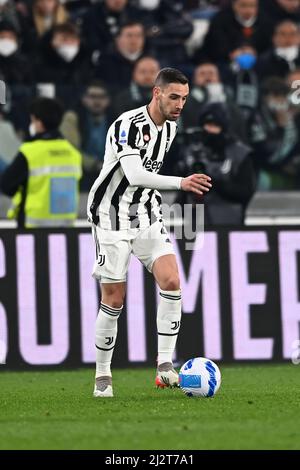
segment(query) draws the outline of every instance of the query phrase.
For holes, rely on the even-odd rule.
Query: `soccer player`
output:
[[[135,255],[153,275],[160,288],[160,300],[157,313],[158,349],[156,386],[178,386],[178,375],[173,366],[172,359],[180,326],[181,316],[181,295],[178,269],[174,252],[162,219],[160,193],[156,190],[181,190],[203,195],[211,188],[210,177],[203,174],[194,174],[185,178],[157,174],[176,134],[177,127],[176,122],[180,115],[189,93],[188,79],[178,70],[166,67],[160,71],[156,79],[150,104],[124,113],[114,122],[108,130],[103,168],[91,189],[88,200],[88,217],[92,224],[97,256],[94,266],[93,276],[100,281],[102,294],[100,310],[96,322],[96,372],[94,397],[113,397],[111,362],[117,335],[117,323],[123,307],[126,287],[126,276],[131,252]]]

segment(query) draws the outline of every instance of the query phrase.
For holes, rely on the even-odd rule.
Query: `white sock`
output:
[[[172,357],[175,349],[178,333],[179,333],[181,317],[181,290],[171,291],[166,291],[160,290],[160,300],[158,308],[157,317],[158,343],[158,365],[165,362],[172,362]]]
[[[102,303],[97,317],[96,324],[96,377],[105,376],[111,376],[111,363],[117,335],[117,322],[123,307],[119,308],[114,308]]]

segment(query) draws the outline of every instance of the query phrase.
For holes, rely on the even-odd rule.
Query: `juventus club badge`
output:
[[[98,261],[97,261],[99,266],[103,266],[105,262],[105,255],[103,255],[99,254],[98,257]]]

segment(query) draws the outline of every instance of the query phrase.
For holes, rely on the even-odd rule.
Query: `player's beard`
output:
[[[175,117],[171,115],[171,114],[166,111],[166,109],[163,104],[162,100],[159,100],[159,109],[162,116],[164,120],[175,121],[179,118],[177,117]]]

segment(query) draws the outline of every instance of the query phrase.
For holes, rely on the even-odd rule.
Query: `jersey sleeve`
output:
[[[129,119],[118,119],[113,125],[111,137],[111,141],[114,152],[119,161],[122,157],[133,155],[140,155],[140,150],[143,145],[143,140],[141,136],[140,132],[137,126]]]
[[[131,155],[129,156],[125,156],[121,161],[121,165],[125,175],[130,185],[145,188],[163,190],[177,190],[181,189],[182,177],[160,175],[147,171],[143,168],[141,159],[135,155]]]

